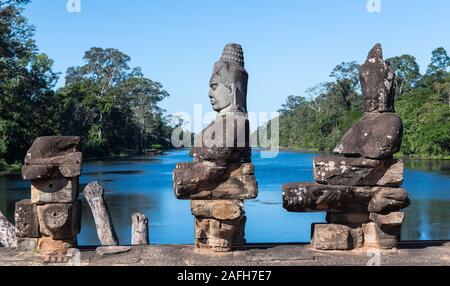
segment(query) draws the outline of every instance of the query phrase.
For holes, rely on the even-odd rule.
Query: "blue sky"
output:
[[[386,58],[407,53],[416,56],[422,71],[426,70],[433,49],[440,46],[450,50],[450,16],[450,0],[381,0],[381,13],[369,13],[366,8],[367,0],[281,0],[219,0],[81,0],[81,13],[68,13],[66,9],[67,0],[33,0],[24,13],[36,27],[36,38],[40,51],[48,54],[55,62],[55,70],[65,72],[68,67],[81,65],[84,52],[91,47],[116,48],[132,57],[132,66],[141,66],[146,77],[161,82],[171,96],[161,104],[170,113],[181,111],[192,113],[194,104],[202,104],[209,110],[208,83],[214,62],[219,58],[224,45],[230,42],[240,43],[244,49],[247,69],[250,75],[248,95],[249,111],[268,112],[277,111],[288,95],[303,95],[306,89],[327,80],[333,67],[343,61],[354,61],[363,62],[368,51],[377,42],[382,42]]]

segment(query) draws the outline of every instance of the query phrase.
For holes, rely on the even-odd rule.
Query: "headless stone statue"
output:
[[[360,79],[364,102],[364,116],[347,131],[335,151],[340,156],[322,156],[314,158],[314,173],[315,183],[292,183],[283,185],[283,207],[290,212],[311,212],[318,211],[327,212],[326,224],[314,224],[312,246],[321,250],[347,250],[363,247],[370,247],[391,249],[395,247],[400,238],[401,227],[405,216],[400,210],[409,206],[410,202],[407,191],[401,188],[403,181],[403,162],[393,158],[394,154],[400,150],[403,128],[401,119],[394,111],[395,83],[395,74],[388,63],[383,60],[381,45],[377,43],[369,53],[366,61],[360,68]]]
[[[340,144],[335,148],[334,152],[342,155],[354,157],[361,157],[373,159],[389,159],[394,154],[400,151],[402,141],[403,129],[403,125],[400,117],[396,114],[394,109],[395,87],[395,74],[388,62],[383,61],[383,56],[382,49],[380,44],[376,44],[369,53],[366,62],[361,66],[360,73],[360,79],[364,102],[364,116],[353,127],[348,130],[342,139]]]
[[[196,246],[210,248],[216,251],[229,251],[235,246],[245,243],[244,235],[245,217],[243,209],[243,200],[256,198],[258,190],[253,167],[251,163],[251,150],[249,142],[249,122],[247,116],[247,106],[246,102],[248,75],[244,67],[244,60],[242,48],[237,44],[227,44],[224,49],[222,56],[219,61],[215,63],[209,86],[209,96],[212,107],[218,114],[216,120],[195,137],[194,146],[191,150],[190,154],[193,158],[194,163],[179,163],[174,171],[174,189],[177,199],[193,199],[192,212],[196,219]]]

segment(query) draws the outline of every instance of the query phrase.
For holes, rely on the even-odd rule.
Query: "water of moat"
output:
[[[106,197],[121,244],[130,244],[131,214],[135,212],[145,213],[150,219],[150,241],[155,244],[179,244],[192,243],[194,235],[193,218],[190,212],[190,202],[175,199],[172,189],[172,171],[177,162],[191,161],[187,150],[167,152],[165,155],[152,157],[137,157],[85,162],[83,166],[83,175],[80,180],[82,189],[88,183],[95,180],[100,181],[106,188]],[[312,167],[312,160],[315,154],[282,151],[275,159],[262,159],[259,151],[254,150],[253,157],[260,193],[258,199],[246,202],[245,208],[248,219],[246,230],[247,241],[255,243],[268,242],[309,242],[311,223],[324,222],[325,213],[289,213],[282,208],[281,197],[281,185],[290,182],[313,182]],[[450,161],[406,161],[404,188],[409,191],[412,203],[406,211],[406,217],[401,240],[450,240]],[[9,219],[13,219],[14,201],[30,197],[30,183],[20,179],[20,174],[0,176],[0,209]],[[82,230],[79,236],[79,244],[84,245],[94,245],[98,244],[93,218],[86,201],[83,200]]]

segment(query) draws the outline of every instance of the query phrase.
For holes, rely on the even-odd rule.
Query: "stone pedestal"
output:
[[[77,247],[76,237],[80,231],[81,221],[81,203],[78,199],[79,191],[79,177],[81,173],[82,154],[79,137],[41,137],[36,139],[27,154],[22,171],[23,179],[31,181],[31,200],[24,200],[16,203],[15,219],[18,230],[19,242],[19,249],[27,251],[38,250],[42,256],[55,255],[60,256],[65,254],[69,248]]]
[[[404,217],[400,210],[409,206],[410,202],[407,191],[401,188],[403,181],[403,162],[394,159],[393,155],[401,149],[403,127],[401,119],[395,112],[394,106],[395,86],[395,75],[387,62],[383,61],[381,46],[378,44],[370,51],[366,63],[362,65],[360,73],[362,90],[364,99],[364,115],[344,136],[334,151],[339,156],[321,156],[314,159],[314,175],[315,183],[291,183],[283,186],[283,205],[286,210],[293,212],[327,212],[327,224],[317,224],[313,226],[312,244],[317,250],[349,250],[363,246],[387,249],[394,248],[399,240]]]
[[[246,219],[243,201],[237,200],[219,200],[215,201],[211,200],[207,201],[202,200],[200,201],[191,201],[191,211],[195,218],[195,245],[200,248],[209,248],[217,252],[224,252],[232,250],[233,247],[237,246],[241,246],[245,244],[244,232]]]
[[[195,219],[195,245],[199,248],[206,249],[210,249],[216,252],[224,252],[233,250],[234,247],[245,245],[245,228],[246,218],[244,208],[244,200],[256,198],[258,193],[257,183],[254,174],[254,168],[252,163],[245,163],[227,170],[221,178],[217,179],[213,176],[204,176],[203,174],[211,174],[209,163],[201,163],[180,163],[174,171],[174,188],[177,198],[182,199],[191,199],[191,212]]]

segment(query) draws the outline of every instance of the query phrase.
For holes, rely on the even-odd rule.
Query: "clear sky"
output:
[[[39,49],[55,60],[55,70],[65,72],[68,67],[81,65],[84,52],[94,46],[105,48],[117,48],[132,57],[132,66],[141,66],[146,77],[161,82],[171,96],[161,104],[170,113],[181,111],[193,113],[193,104],[202,104],[209,110],[208,84],[213,64],[220,57],[224,44],[235,41],[243,46],[246,59],[246,68],[249,73],[248,105],[249,111],[262,112],[277,111],[288,95],[303,95],[306,89],[327,80],[333,67],[343,61],[354,61],[363,62],[370,48],[379,41],[383,44],[385,58],[406,53],[416,56],[422,71],[426,70],[433,49],[442,46],[450,51],[450,0],[381,0],[381,13],[369,13],[366,7],[368,0],[224,0],[81,0],[81,13],[69,13],[66,9],[67,0],[33,0],[24,13],[36,27],[36,38]]]

